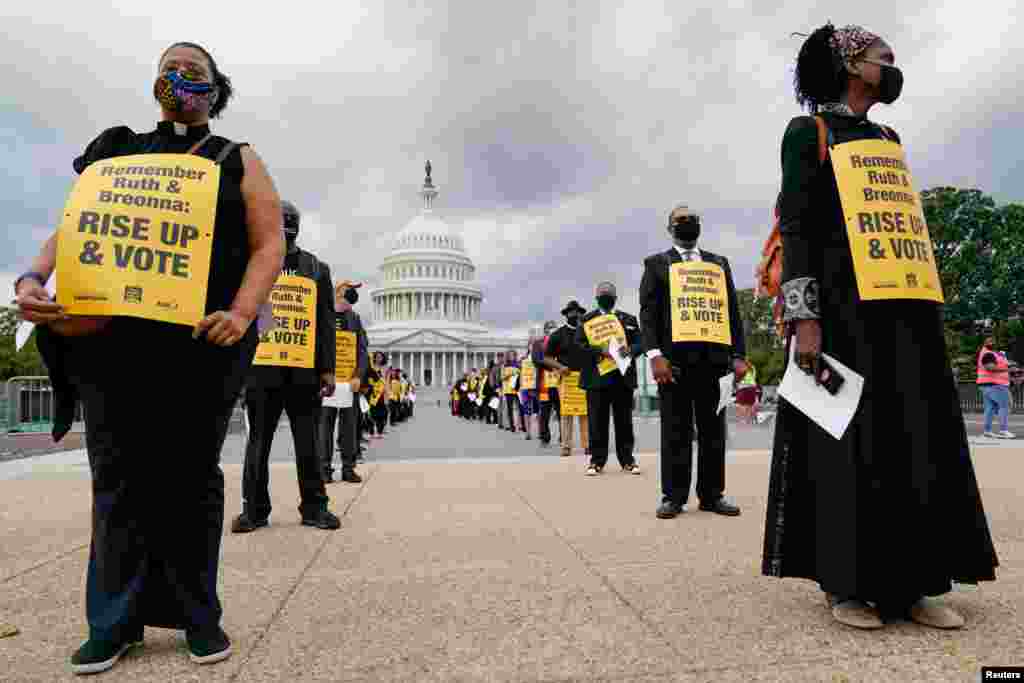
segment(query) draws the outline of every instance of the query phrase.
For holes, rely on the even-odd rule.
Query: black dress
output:
[[[777,417],[767,513],[762,570],[764,575],[815,579],[824,591],[843,597],[903,608],[923,596],[949,592],[952,580],[968,583],[994,579],[998,563],[973,470],[960,404],[947,359],[940,304],[917,301],[860,301],[832,163],[817,164],[817,130],[813,118],[800,116],[789,125],[782,143],[783,183],[780,208],[784,255],[783,282],[800,277],[815,277],[820,284],[822,349],[865,377],[862,401],[844,437],[839,442],[782,399]],[[863,118],[825,114],[835,144],[867,138],[883,138],[880,128]]]
[[[224,479],[219,460],[233,407],[258,345],[255,323],[235,346],[223,347],[192,338],[191,327],[118,316],[100,333],[88,337],[59,338],[40,327],[50,356],[66,375],[83,404],[93,491],[93,530],[87,578],[87,614],[91,637],[118,640],[143,625],[199,631],[219,625],[222,611],[216,590],[224,512]],[[240,187],[245,170],[237,147],[222,161],[206,311],[228,310],[241,284],[250,257],[245,206]],[[171,122],[160,122],[156,131],[137,135],[126,127],[111,128],[94,140],[73,164],[78,173],[97,160],[140,153],[183,153],[208,133],[208,126],[191,127],[185,135],[176,135]],[[230,141],[212,136],[197,153],[213,160]]]

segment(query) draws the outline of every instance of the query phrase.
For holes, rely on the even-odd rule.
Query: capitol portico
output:
[[[476,267],[467,252],[461,236],[434,213],[433,203],[438,194],[431,177],[431,165],[427,161],[425,181],[420,192],[424,208],[394,238],[391,251],[379,267],[381,284],[371,292],[373,323],[367,329],[371,351],[382,351],[388,354],[390,366],[402,368],[420,387],[447,386],[469,368],[482,368],[508,350],[525,351],[525,335],[491,331],[480,323],[484,295],[476,280]]]

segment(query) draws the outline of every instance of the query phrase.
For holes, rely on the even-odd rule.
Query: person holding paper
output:
[[[267,363],[253,366],[247,378],[246,401],[250,424],[243,467],[243,511],[232,521],[232,533],[248,533],[267,526],[272,507],[269,489],[269,460],[273,441],[282,412],[287,413],[293,437],[300,498],[299,511],[303,525],[332,530],[340,529],[340,521],[328,508],[319,440],[319,425],[322,398],[333,394],[335,387],[336,345],[333,292],[329,267],[312,254],[297,246],[301,214],[292,202],[282,202],[284,233],[287,249],[282,277],[298,278],[305,283],[299,290],[315,289],[315,325],[305,333],[313,347],[312,367],[294,367],[280,354],[273,354]],[[294,287],[287,292],[293,300],[288,309],[297,308],[299,294],[292,294]],[[285,330],[296,330],[299,319],[293,318]]]
[[[532,358],[534,347],[542,337],[542,329],[534,327],[529,330],[527,345],[526,351],[520,360],[519,391],[519,401],[525,435],[525,440],[532,440],[532,432],[534,423],[539,426],[539,419],[540,407],[538,385],[540,368],[535,364]]]
[[[502,390],[504,397],[507,419],[506,429],[511,432],[516,433],[516,415],[520,415],[520,426],[525,432],[525,425],[521,416],[518,397],[519,379],[520,370],[516,351],[511,350],[506,353],[502,371]]]
[[[58,408],[67,407],[66,426],[55,421],[55,441],[67,433],[78,399],[83,403],[92,488],[91,542],[85,586],[88,639],[71,657],[71,670],[78,675],[111,669],[127,649],[142,644],[145,626],[184,630],[190,659],[203,665],[230,657],[232,643],[221,627],[222,608],[217,589],[224,510],[224,476],[219,463],[229,421],[258,342],[256,319],[280,271],[284,253],[279,196],[261,158],[248,146],[211,133],[210,119],[218,117],[232,99],[232,84],[206,48],[181,41],[160,54],[154,80],[143,84],[138,94],[159,104],[162,120],[150,131],[137,133],[125,126],[109,128],[89,143],[72,164],[76,173],[96,179],[101,168],[132,168],[123,158],[145,154],[157,170],[193,165],[218,177],[209,187],[187,181],[179,194],[196,203],[189,221],[213,238],[181,244],[181,228],[175,229],[176,251],[198,255],[205,245],[210,265],[208,277],[177,278],[176,299],[199,301],[196,323],[177,323],[124,311],[99,318],[75,314],[74,288],[76,283],[102,288],[116,265],[111,234],[95,237],[104,242],[104,259],[77,273],[58,265],[58,241],[64,246],[67,233],[61,228],[46,240],[30,269],[13,283],[21,318],[36,324],[37,344],[50,374]],[[147,376],[159,389],[140,401],[139,380]],[[52,300],[44,285],[59,269],[58,302]],[[115,212],[146,220],[142,207],[118,207]],[[158,178],[160,197],[168,199],[166,177]],[[68,214],[86,215],[92,207],[68,207]],[[160,223],[150,226],[149,236],[159,239]],[[203,222],[199,204],[208,207],[209,222]]]
[[[633,396],[637,383],[635,364],[631,364],[625,374],[620,371],[615,359],[609,353],[610,340],[615,339],[621,347],[620,354],[635,357],[643,352],[639,324],[635,316],[616,309],[617,293],[614,283],[605,281],[598,284],[595,291],[597,308],[584,316],[575,334],[574,342],[581,351],[582,367],[580,386],[587,391],[591,455],[586,476],[596,476],[602,473],[608,459],[609,443],[609,418],[613,418],[615,426],[616,455],[624,472],[640,475],[640,470],[633,453],[635,440],[632,420]]]
[[[543,336],[536,340],[532,348],[531,359],[538,370],[538,396],[540,403],[538,437],[543,447],[550,445],[551,439],[550,425],[552,413],[559,419],[559,398],[557,381],[559,376],[557,369],[550,367],[546,355],[546,349],[551,335],[558,327],[554,321],[546,321],[543,330]]]
[[[336,423],[338,427],[337,446],[342,465],[341,480],[350,483],[361,483],[362,479],[355,471],[359,445],[358,426],[361,420],[361,411],[359,405],[359,392],[361,388],[361,379],[368,368],[368,339],[360,317],[352,308],[358,301],[358,290],[363,284],[345,280],[335,286],[336,380],[348,384],[352,397],[350,407],[323,406],[320,418],[320,441],[323,457],[324,479],[327,483],[333,482],[333,456],[335,445],[334,435]]]
[[[559,373],[560,385],[559,399],[565,403],[560,403],[561,422],[560,426],[561,448],[561,455],[566,458],[572,454],[574,442],[574,417],[578,418],[581,445],[585,454],[589,456],[589,422],[587,411],[586,393],[580,389],[579,384],[582,361],[579,347],[575,343],[576,331],[586,311],[576,300],[571,300],[561,312],[566,319],[566,324],[551,333],[545,350],[544,361],[549,367]]]
[[[667,230],[672,248],[645,259],[640,295],[644,345],[658,389],[661,420],[661,478],[662,500],[656,511],[657,518],[670,519],[682,513],[690,492],[692,473],[692,447],[694,420],[698,431],[698,476],[696,490],[700,509],[732,517],[740,514],[740,507],[725,497],[725,415],[719,404],[724,397],[722,385],[731,387],[731,373],[744,369],[745,343],[743,326],[728,259],[697,247],[701,231],[700,216],[685,205],[679,205],[669,213]]]
[[[837,438],[784,399],[778,405],[761,571],[766,576],[808,578],[820,585],[835,621],[858,628],[881,628],[888,619],[906,619],[935,628],[959,628],[964,617],[934,597],[950,592],[952,584],[994,580],[998,563],[974,472],[959,399],[953,384],[943,332],[942,290],[935,273],[932,247],[898,134],[866,118],[876,103],[892,104],[899,96],[904,78],[886,41],[862,27],[825,24],[804,40],[796,64],[796,99],[815,115],[792,118],[781,141],[782,185],[779,209],[783,256],[782,289],[787,329],[787,358],[824,388],[829,382],[820,363],[825,353],[863,379],[862,396],[845,430]],[[881,182],[896,178],[898,187]]]

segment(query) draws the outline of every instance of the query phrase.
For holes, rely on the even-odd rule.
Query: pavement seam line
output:
[[[4,584],[61,560],[73,554],[90,546],[91,541],[73,547],[59,554],[27,568],[10,575],[0,580],[0,584]]]
[[[593,562],[568,539],[562,534],[560,530],[529,501],[516,486],[510,484],[509,486],[529,509],[549,527],[555,534],[577,557],[584,565],[590,573],[596,577],[612,594],[628,608],[640,622],[644,626],[666,645],[671,652],[680,657],[685,656],[655,623],[646,618],[642,611],[622,594],[603,573],[597,570]]]
[[[282,599],[269,620],[245,655],[239,666],[228,680],[232,682],[237,681],[257,650],[264,642],[268,633],[278,620],[289,602],[303,582],[310,569],[336,534],[333,532],[328,534],[303,568],[295,581]],[[374,479],[379,465],[366,475],[357,494],[347,503],[340,516],[340,520],[346,520],[350,511],[361,498],[370,482]],[[342,531],[344,526],[336,531]]]

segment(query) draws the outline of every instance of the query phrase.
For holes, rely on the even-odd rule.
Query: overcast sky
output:
[[[417,213],[425,159],[433,162],[437,212],[463,233],[485,290],[484,319],[504,329],[555,316],[570,296],[590,304],[595,281],[608,278],[618,283],[623,308],[635,312],[642,258],[669,246],[663,226],[671,206],[686,201],[704,216],[701,246],[729,257],[739,287],[749,286],[780,179],[779,143],[788,120],[800,113],[792,95],[792,70],[800,42],[790,32],[809,32],[826,21],[862,24],[890,42],[906,79],[902,98],[891,107],[875,107],[871,118],[895,127],[902,136],[918,189],[943,184],[979,187],[1003,202],[1024,200],[1021,10],[1016,0],[917,2],[717,2],[711,5],[658,0],[539,2],[345,0],[341,2],[235,3],[176,4],[94,1],[2,3],[0,57],[6,65],[0,111],[0,141],[6,158],[0,173],[0,208],[4,217],[0,270],[6,282],[25,268],[58,217],[74,177],[70,162],[100,130],[123,123],[140,132],[152,129],[159,114],[151,93],[157,58],[172,41],[187,40],[206,45],[235,84],[237,96],[213,130],[226,137],[251,143],[267,164],[280,192],[304,211],[300,243],[329,262],[336,276],[378,280],[377,266],[395,233]]]

